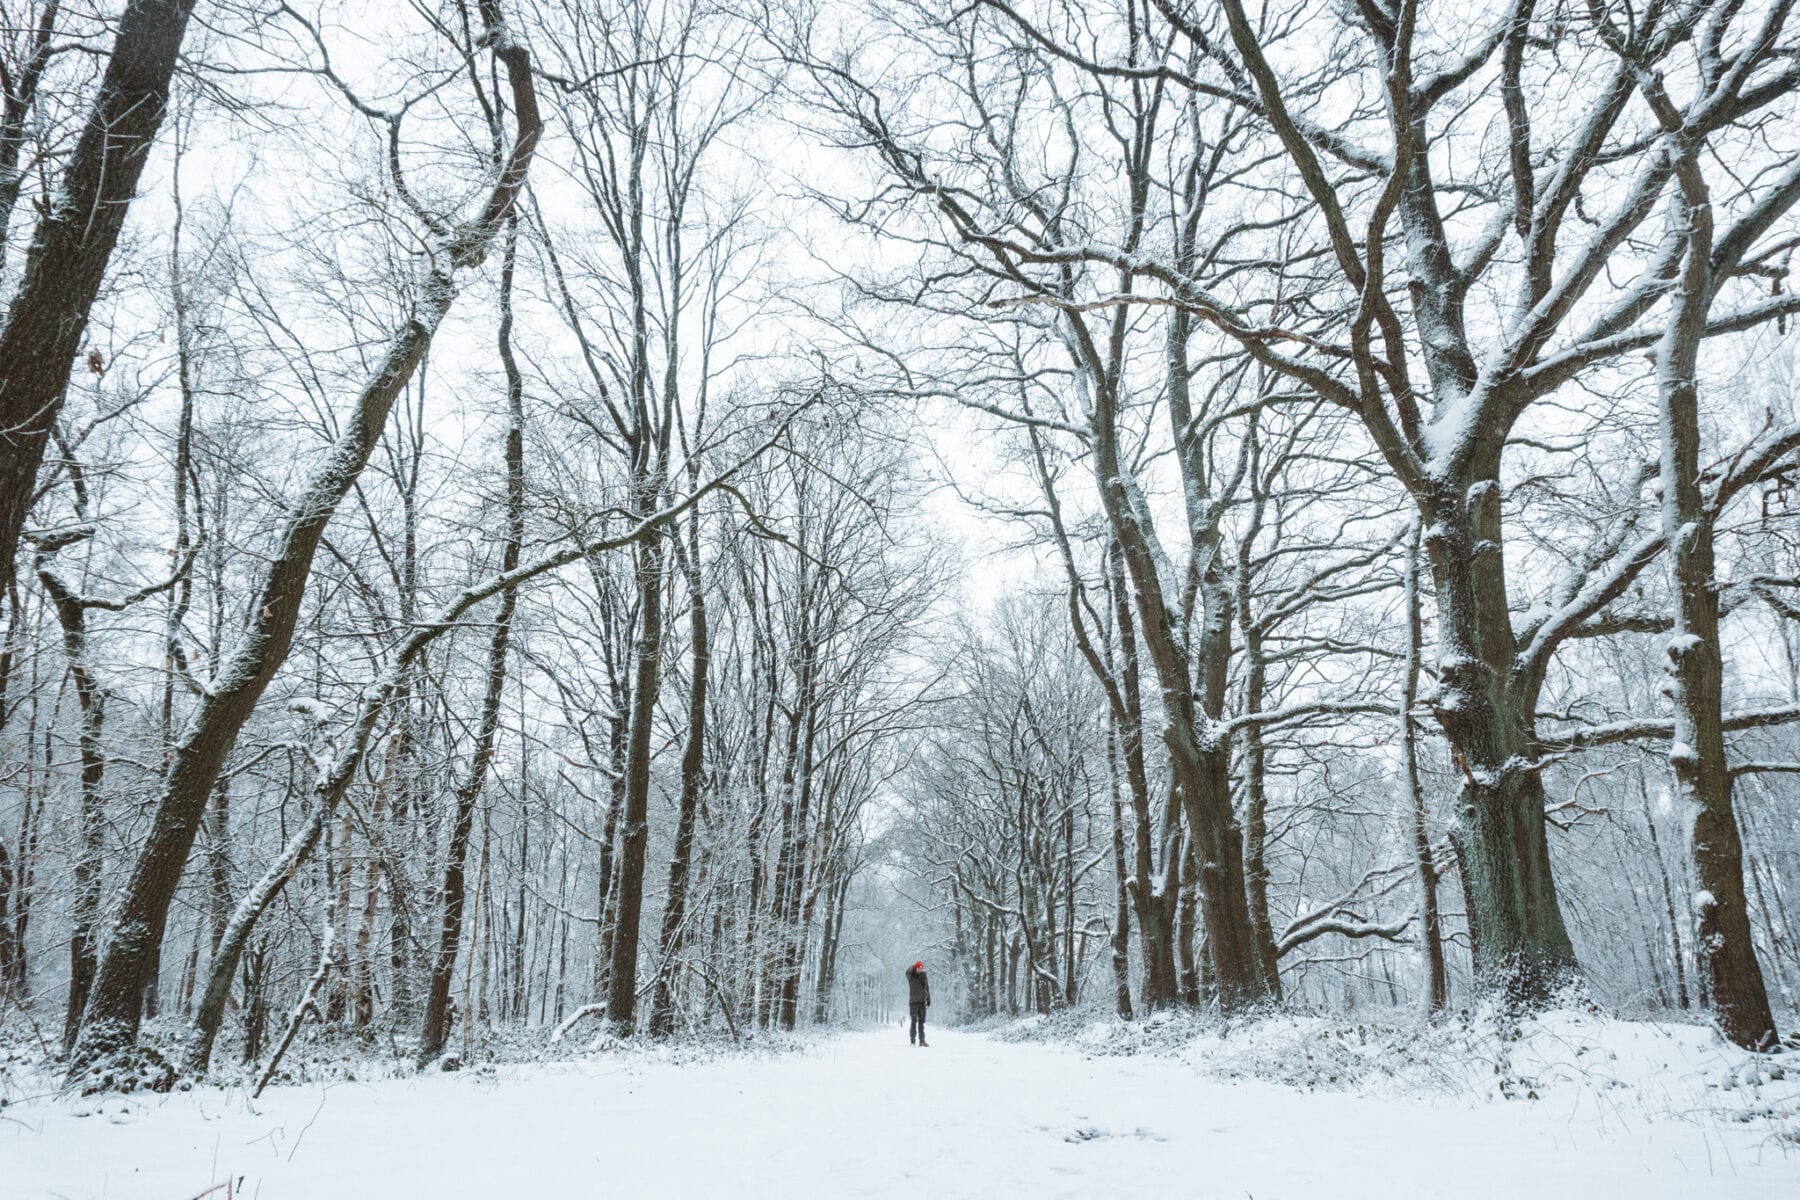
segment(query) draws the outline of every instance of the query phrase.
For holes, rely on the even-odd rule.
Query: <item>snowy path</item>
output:
[[[423,1197],[856,1197],[1255,1197],[1490,1197],[1581,1198],[1793,1197],[1800,1194],[1800,1159],[1747,1130],[1570,1117],[1546,1104],[1402,1103],[1338,1094],[1304,1094],[1270,1084],[1208,1082],[1180,1063],[1152,1057],[1087,1059],[1077,1051],[941,1032],[924,1052],[887,1030],[829,1039],[802,1056],[727,1059],[696,1065],[589,1063],[503,1069],[499,1078],[466,1075],[272,1090],[250,1113],[242,1097],[209,1090],[148,1102],[109,1100],[106,1114],[76,1117],[61,1103],[19,1105],[0,1113],[0,1197],[187,1199],[230,1174],[246,1177],[241,1195],[276,1200]]]

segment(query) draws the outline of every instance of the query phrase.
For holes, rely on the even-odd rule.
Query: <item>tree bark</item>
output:
[[[1694,898],[1696,968],[1723,1034],[1734,1043],[1753,1050],[1774,1046],[1777,1032],[1752,937],[1743,872],[1743,850],[1735,813],[1722,724],[1722,663],[1712,517],[1702,491],[1696,367],[1712,290],[1713,214],[1700,162],[1701,139],[1680,131],[1680,118],[1671,111],[1663,119],[1675,140],[1676,174],[1680,187],[1672,219],[1686,234],[1686,257],[1667,330],[1656,351],[1662,432],[1662,515],[1675,608],[1673,633],[1666,647],[1674,721],[1668,756],[1678,801],[1690,817],[1690,845],[1700,890]]]
[[[131,0],[125,9],[97,95],[59,185],[37,226],[0,334],[0,592],[12,587],[18,544],[33,500],[38,472],[87,323],[165,113],[172,75],[195,0]]]
[[[1406,604],[1407,640],[1400,707],[1402,757],[1410,804],[1413,849],[1420,891],[1420,927],[1424,944],[1426,973],[1426,1014],[1436,1015],[1448,1005],[1448,981],[1438,901],[1439,878],[1432,851],[1425,798],[1419,771],[1417,728],[1411,711],[1416,703],[1420,670],[1422,625],[1421,618],[1418,533],[1416,524],[1409,542],[1404,581]]]
[[[1537,683],[1514,678],[1515,639],[1508,602],[1503,559],[1499,485],[1491,471],[1470,487],[1450,479],[1435,479],[1420,506],[1437,604],[1439,689],[1433,706],[1462,778],[1458,824],[1477,985],[1517,1005],[1539,1006],[1577,977],[1578,967],[1559,903],[1550,863],[1544,795],[1534,732]]]
[[[687,913],[687,897],[699,805],[704,782],[706,725],[711,652],[703,576],[700,563],[699,512],[693,514],[686,551],[672,541],[687,579],[691,649],[691,673],[686,741],[681,762],[681,788],[676,829],[659,948],[659,970],[653,997],[650,1025],[652,1035],[662,1037],[674,1032],[674,1004],[671,979]]]

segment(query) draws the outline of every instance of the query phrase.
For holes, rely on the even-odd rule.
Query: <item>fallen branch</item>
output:
[[[297,1035],[299,1028],[308,1012],[318,1014],[317,995],[328,977],[337,959],[333,906],[331,901],[327,901],[325,923],[318,967],[291,1013],[282,1038],[260,1076],[251,1098],[259,1098]]]

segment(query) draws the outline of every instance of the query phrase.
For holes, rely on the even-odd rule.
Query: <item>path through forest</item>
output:
[[[231,1174],[245,1179],[239,1196],[278,1200],[354,1197],[851,1197],[1255,1197],[1581,1197],[1791,1197],[1800,1193],[1800,1155],[1747,1130],[1668,1120],[1648,1122],[1545,1103],[1398,1102],[1338,1093],[1305,1093],[1271,1083],[1210,1081],[1170,1058],[1087,1057],[1075,1050],[945,1032],[917,1051],[894,1029],[824,1039],[804,1055],[728,1057],[696,1064],[596,1060],[399,1080],[271,1089],[249,1112],[241,1095],[205,1090],[147,1101],[109,1096],[101,1114],[75,1117],[65,1102],[27,1103],[0,1113],[0,1196],[186,1200]]]

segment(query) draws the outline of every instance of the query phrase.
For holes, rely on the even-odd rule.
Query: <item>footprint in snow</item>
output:
[[[1075,1128],[1066,1133],[1063,1140],[1072,1144],[1078,1144],[1116,1137],[1132,1137],[1147,1140],[1161,1141],[1166,1140],[1162,1135],[1153,1130],[1142,1127],[1123,1133],[1117,1133],[1097,1126],[1086,1125]]]

